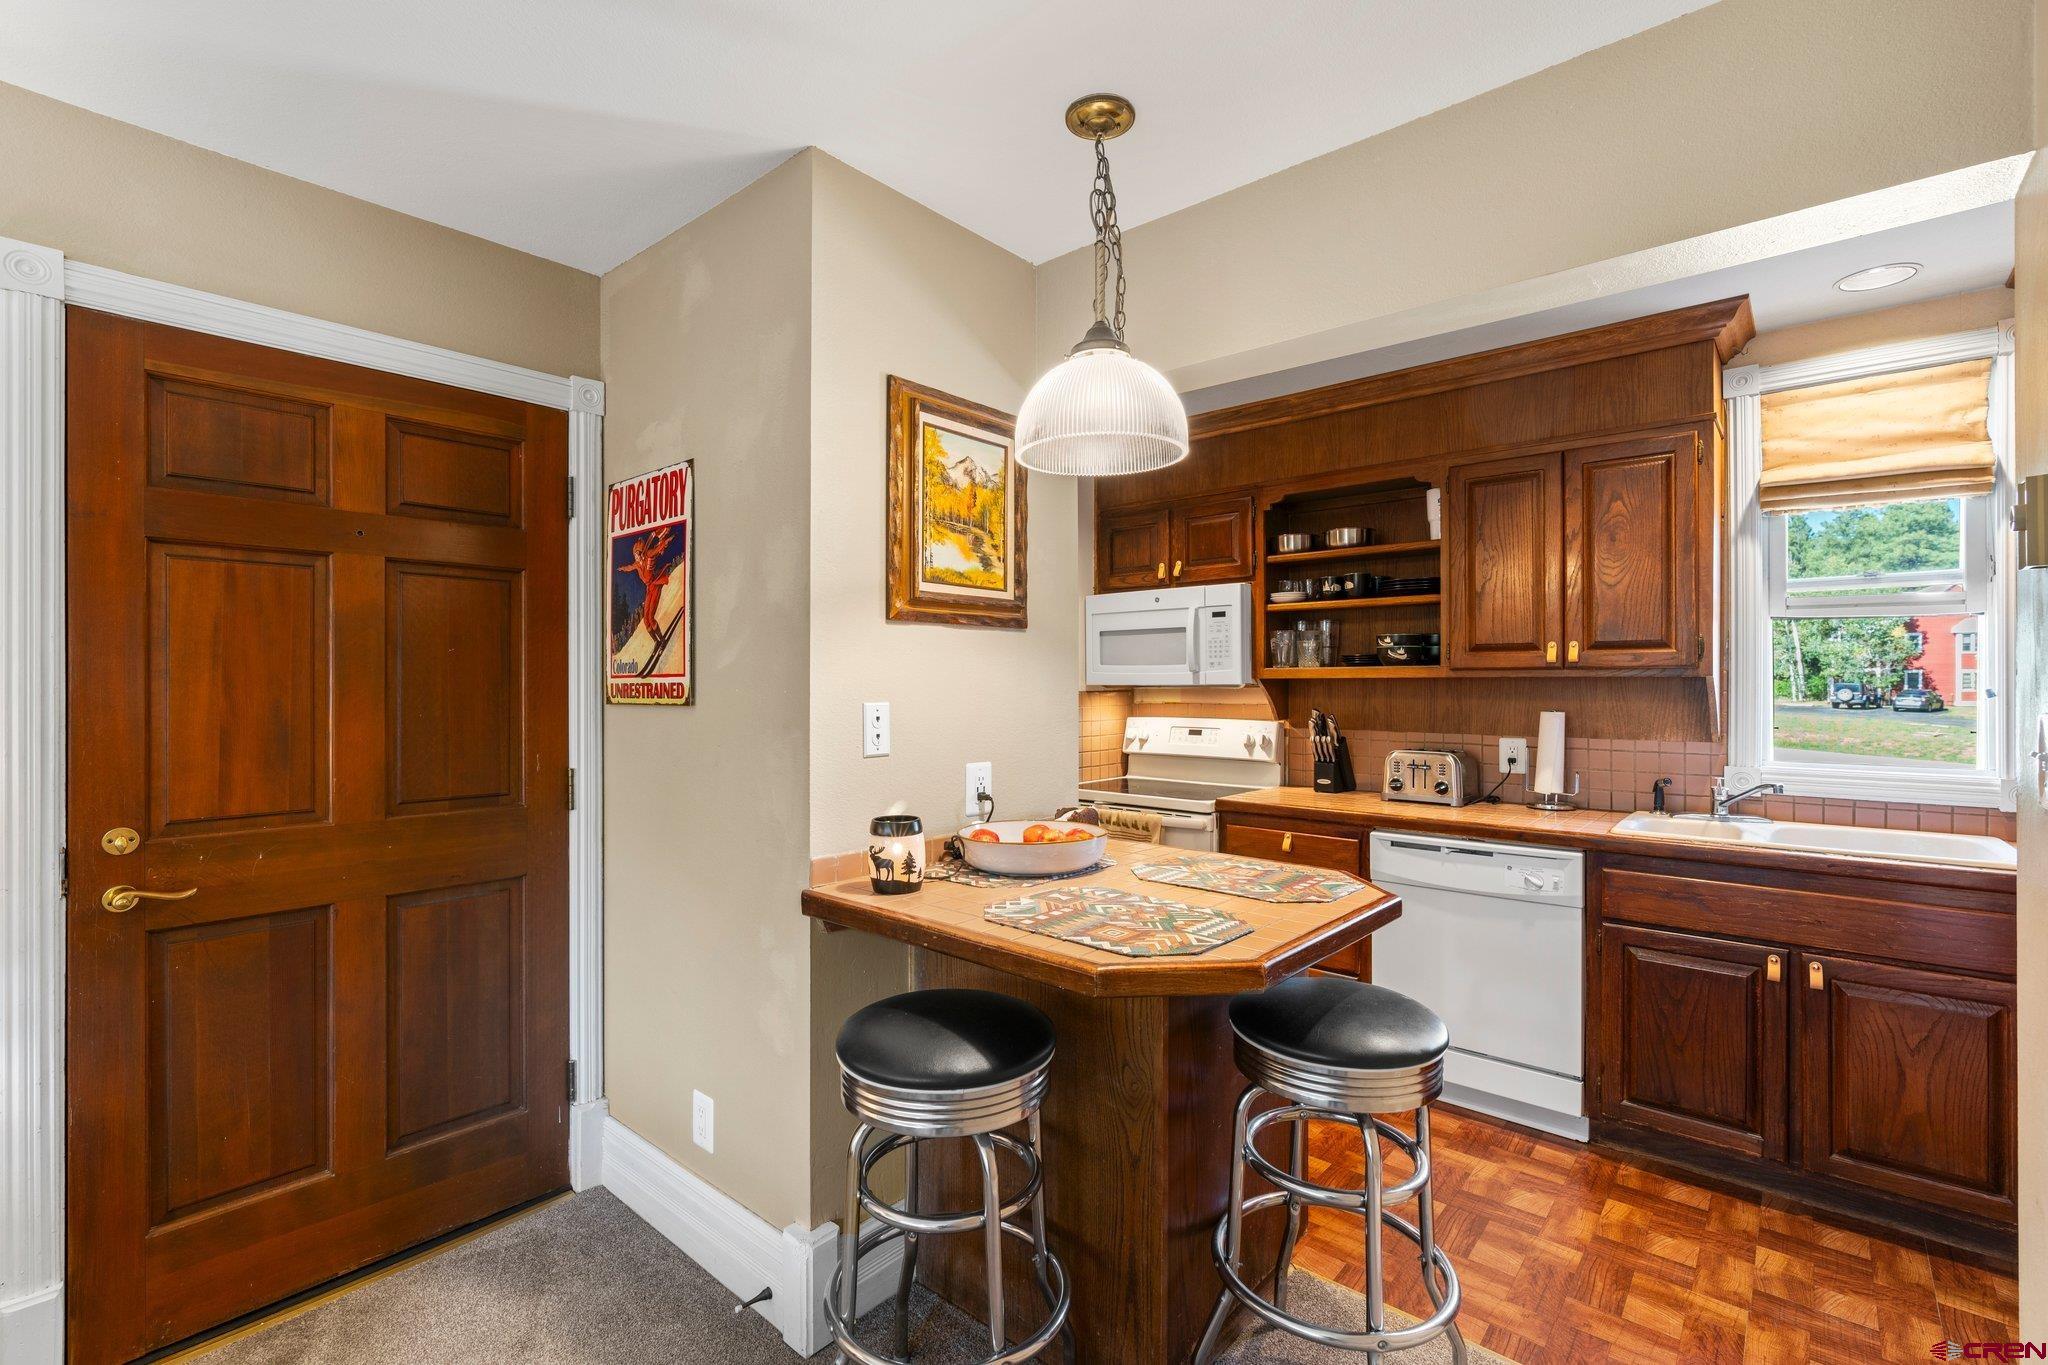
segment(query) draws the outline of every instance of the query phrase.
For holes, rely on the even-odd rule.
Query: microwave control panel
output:
[[[1223,607],[1204,607],[1199,609],[1201,620],[1201,667],[1203,672],[1217,672],[1232,669],[1236,660],[1236,632],[1230,609]]]

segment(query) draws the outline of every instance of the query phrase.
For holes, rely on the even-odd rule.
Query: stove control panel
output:
[[[1388,754],[1383,774],[1382,794],[1386,799],[1456,806],[1464,805],[1472,796],[1473,771],[1469,760],[1462,752],[1414,749],[1401,749]]]

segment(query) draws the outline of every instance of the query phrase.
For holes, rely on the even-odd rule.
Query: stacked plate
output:
[[[1301,591],[1284,591],[1272,593],[1268,601],[1273,604],[1283,604],[1296,603],[1313,600],[1311,594]]]
[[[1440,592],[1442,581],[1440,576],[1402,578],[1380,578],[1376,584],[1380,596],[1399,596],[1432,594]]]

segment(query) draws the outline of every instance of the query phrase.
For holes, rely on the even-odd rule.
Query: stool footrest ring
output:
[[[1301,1201],[1352,1212],[1363,1212],[1367,1205],[1367,1191],[1321,1185],[1294,1176],[1270,1161],[1255,1145],[1258,1134],[1270,1124],[1304,1120],[1341,1123],[1358,1129],[1364,1134],[1365,1122],[1358,1116],[1334,1114],[1311,1105],[1290,1105],[1269,1110],[1252,1117],[1247,1124],[1246,1161],[1265,1178]],[[1428,1184],[1432,1170],[1427,1154],[1416,1141],[1386,1122],[1372,1119],[1372,1128],[1399,1147],[1414,1162],[1414,1171],[1399,1183],[1385,1188],[1382,1193],[1383,1206],[1412,1199]]]
[[[863,1210],[870,1219],[914,1233],[944,1234],[979,1229],[985,1221],[982,1209],[930,1215],[911,1214],[878,1198],[868,1183],[873,1166],[883,1157],[910,1144],[915,1139],[902,1135],[892,1135],[872,1147],[862,1158],[859,1197]],[[1028,1177],[1017,1193],[1002,1204],[1001,1215],[1006,1219],[1024,1212],[1039,1192],[1044,1168],[1033,1148],[1001,1132],[985,1136],[1024,1163]]]
[[[1059,1259],[1048,1250],[1044,1255],[1045,1268],[1051,1280],[1053,1292],[1046,1320],[1021,1342],[1008,1346],[1003,1353],[977,1360],[974,1365],[1019,1365],[1036,1357],[1064,1327],[1072,1303],[1067,1273]],[[839,1306],[845,1265],[835,1269],[824,1306],[836,1349],[856,1365],[914,1365],[909,1361],[870,1350],[855,1338],[852,1324],[848,1323]],[[905,1236],[906,1229],[888,1226],[870,1238],[863,1238],[859,1255],[865,1256],[869,1250]],[[1021,1240],[1036,1253],[1036,1244],[1031,1230],[1006,1220],[1000,1225],[1003,1233]]]

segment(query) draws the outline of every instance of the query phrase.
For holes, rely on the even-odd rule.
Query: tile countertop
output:
[[[1750,866],[2005,892],[2016,890],[2016,872],[2005,869],[1956,867],[1857,856],[1714,844],[1613,831],[1626,812],[1578,810],[1548,814],[1514,803],[1452,807],[1388,800],[1373,792],[1323,794],[1306,787],[1275,787],[1220,800],[1217,809],[1224,814],[1317,820],[1363,828],[1390,828],[1476,838],[1495,838],[1606,852]]]
[[[1360,941],[1400,915],[1401,899],[1368,883],[1351,895],[1326,903],[1277,903],[1136,878],[1131,867],[1146,860],[1186,855],[1190,850],[1112,839],[1109,851],[1116,864],[1095,874],[1025,888],[981,888],[928,879],[916,893],[878,896],[864,876],[810,886],[802,895],[803,913],[828,925],[863,930],[1089,997],[1229,995],[1267,986]],[[988,906],[1042,889],[1107,886],[1216,910],[1253,925],[1251,933],[1197,955],[1132,957],[989,921],[982,915]]]

